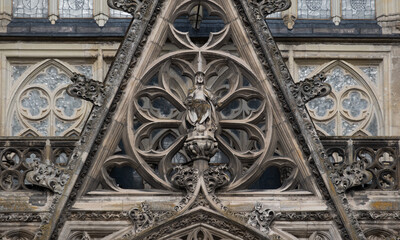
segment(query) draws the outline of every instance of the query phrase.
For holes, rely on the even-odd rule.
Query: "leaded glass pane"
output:
[[[282,15],[281,16],[281,12],[277,12],[273,13],[267,16],[267,18],[276,19],[276,18],[280,19]]]
[[[74,67],[82,74],[91,79],[93,78],[93,70],[92,66],[88,65],[78,65]]]
[[[82,102],[80,99],[70,96],[65,90],[62,95],[60,97],[56,99],[56,104],[55,104],[58,109],[62,109],[63,114],[69,117],[72,117],[76,111],[77,109],[81,108],[82,104]]]
[[[13,0],[13,16],[17,18],[44,18],[48,16],[48,1],[46,0]]]
[[[80,99],[71,96],[67,94],[65,89],[71,82],[70,78],[65,70],[57,65],[47,64],[41,69],[35,70],[36,74],[29,79],[22,81],[25,84],[19,87],[21,90],[14,96],[16,104],[12,106],[16,112],[14,118],[9,125],[10,129],[9,134],[14,136],[22,134],[32,136],[61,136],[68,135],[79,132],[85,121],[86,111],[90,110],[85,102]],[[93,70],[91,65],[76,65],[75,69],[91,78],[93,74]],[[12,75],[18,78],[17,75],[28,66],[21,66],[21,69],[16,66]],[[32,131],[27,132],[29,126]]]
[[[56,128],[55,135],[58,136],[62,136],[63,133],[73,125],[74,124],[70,122],[66,122],[61,120],[57,118],[56,117],[55,124]]]
[[[352,91],[346,99],[345,97],[342,103],[344,108],[344,109],[348,110],[351,116],[354,117],[358,117],[361,113],[364,110],[368,108],[369,103],[367,100],[363,99],[361,93],[357,91]]]
[[[331,4],[330,0],[298,0],[298,17],[301,19],[329,19],[331,16]]]
[[[28,92],[25,97],[22,98],[21,105],[28,110],[31,116],[37,116],[41,114],[43,110],[47,108],[49,104],[48,100],[39,90],[35,89]]]
[[[93,0],[60,0],[59,4],[59,8],[60,16],[63,18],[89,18],[93,17]]]
[[[300,66],[299,69],[299,81],[303,81],[316,67],[317,66]]]
[[[59,70],[55,67],[52,66],[47,69],[46,69],[45,73],[39,74],[32,82],[32,83],[37,84],[42,84],[48,87],[52,91],[58,87],[58,86],[63,84],[64,85],[72,83],[70,79],[67,75],[63,73],[59,73]]]
[[[369,92],[355,75],[341,66],[337,65],[329,70],[324,71],[327,77],[325,81],[331,85],[332,89],[331,93],[327,96],[314,99],[307,104],[307,107],[316,127],[322,135],[350,136],[356,134],[377,135],[378,131],[377,105],[373,100]],[[359,68],[373,81],[377,81],[378,69],[376,66],[363,66]],[[299,78],[303,79],[313,71],[310,66],[299,66]]]
[[[369,78],[372,82],[376,84],[377,83],[378,67],[374,66],[370,66],[368,67],[360,67],[360,68]]]
[[[357,128],[359,125],[359,123],[352,123],[348,121],[344,120],[342,122],[342,135],[344,136],[348,136],[352,134]]]
[[[112,9],[110,9],[110,16],[113,18],[132,18],[132,15],[123,11],[116,10]]]
[[[378,134],[378,125],[376,115],[374,115],[367,129],[367,131],[369,131],[370,132],[372,136],[377,136]]]
[[[340,92],[344,87],[349,86],[354,86],[358,85],[357,81],[350,75],[349,74],[345,74],[344,70],[341,68],[338,67],[334,69],[331,74],[327,76],[327,78],[326,82],[329,83],[336,92]]]
[[[29,121],[29,125],[30,123],[35,129],[35,130],[39,132],[41,136],[48,136],[49,121],[48,117],[43,120],[39,121]]]
[[[327,115],[328,111],[332,109],[334,106],[334,101],[331,97],[327,96],[329,97],[322,97],[311,100],[308,104],[308,108],[314,111],[318,117],[322,117]]]
[[[334,119],[326,123],[318,122],[315,124],[318,126],[323,130],[330,136],[334,136],[336,131],[336,120]]]
[[[342,15],[344,19],[374,19],[375,17],[375,0],[343,0],[342,3]]]
[[[11,75],[13,82],[13,83],[25,72],[28,67],[29,66],[16,65],[14,66],[12,66],[12,77]]]

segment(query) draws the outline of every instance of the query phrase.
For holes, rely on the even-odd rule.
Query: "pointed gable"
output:
[[[290,5],[289,1],[216,0],[202,1],[109,1],[110,5],[134,13],[135,17],[103,84],[93,89],[90,79],[86,84],[76,82],[71,88],[74,95],[97,100],[70,162],[69,177],[62,191],[55,194],[51,208],[55,210],[47,215],[52,221],[42,223],[40,235],[58,237],[64,222],[74,222],[73,213],[89,206],[92,212],[101,211],[127,212],[133,226],[120,231],[132,232],[128,239],[133,239],[142,231],[160,231],[152,225],[164,226],[173,218],[178,219],[182,216],[190,216],[190,208],[200,202],[214,214],[225,215],[242,225],[243,229],[256,228],[266,237],[287,236],[282,230],[270,228],[273,218],[266,220],[264,214],[274,214],[289,209],[300,212],[308,201],[317,204],[312,211],[330,211],[343,239],[356,239],[360,228],[345,203],[344,193],[338,193],[330,177],[331,167],[305,107],[305,101],[329,93],[329,87],[321,82],[322,76],[300,83],[294,83],[264,20],[267,14],[287,9]],[[271,190],[254,191],[247,189],[273,168],[279,170],[281,186]],[[189,23],[208,33],[208,38],[197,37],[177,29],[177,20]],[[133,214],[144,201],[151,206],[146,211],[158,210],[169,213],[166,219]],[[202,21],[212,21],[216,18],[223,27],[216,32],[201,28]],[[239,216],[239,212],[250,212],[254,210],[258,220],[254,223]],[[303,202],[296,204],[285,202],[283,195],[300,197]],[[258,207],[258,201],[271,204],[271,211]],[[149,220],[140,224],[140,231],[134,226],[143,217]],[[235,48],[227,50],[226,43],[233,43]],[[127,178],[134,184],[120,182]],[[278,146],[281,155],[275,154]]]

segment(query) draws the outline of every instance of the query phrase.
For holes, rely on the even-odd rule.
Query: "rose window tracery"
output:
[[[276,147],[276,142],[273,138],[272,113],[270,106],[263,90],[263,85],[252,72],[251,68],[239,58],[219,49],[230,37],[230,27],[227,23],[221,31],[210,33],[208,40],[193,43],[188,33],[177,30],[174,25],[169,24],[169,41],[182,48],[178,51],[165,54],[152,63],[138,84],[127,115],[127,130],[123,142],[127,155],[113,155],[106,160],[102,170],[105,184],[116,191],[121,191],[121,187],[115,174],[111,174],[117,167],[128,166],[143,178],[143,182],[155,188],[177,191],[187,185],[175,183],[179,179],[192,179],[194,186],[187,191],[196,191],[197,179],[192,174],[210,178],[224,177],[221,184],[210,188],[207,192],[222,187],[227,191],[247,188],[261,176],[268,167],[291,167],[281,187],[285,188],[292,187],[298,171],[292,159],[281,157],[274,157],[273,153]],[[185,2],[176,12],[176,17],[188,14],[199,3]],[[220,7],[210,2],[202,2],[202,6],[209,13],[222,12]],[[214,181],[209,179],[203,183],[206,185]]]

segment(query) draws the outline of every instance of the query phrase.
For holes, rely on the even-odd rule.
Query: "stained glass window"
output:
[[[14,84],[20,76],[27,70],[29,66],[25,65],[13,65],[12,68],[12,74],[11,76],[12,78]]]
[[[72,97],[66,93],[66,88],[71,82],[70,78],[72,71],[68,73],[65,68],[61,67],[56,64],[45,64],[43,68],[35,70],[36,74],[28,76],[28,79],[22,81],[23,85],[19,87],[20,91],[16,92],[12,98],[15,104],[11,105],[13,116],[10,126],[10,134],[14,136],[62,136],[79,135],[79,133],[88,111],[90,111],[90,105],[80,99]],[[76,65],[74,71],[81,72],[89,77],[92,77],[92,66],[88,65]],[[12,76],[20,74],[17,67]]]
[[[44,18],[48,16],[48,0],[14,0],[13,3],[13,16],[17,18]]]
[[[88,18],[93,17],[93,0],[60,0],[59,5],[59,7],[60,17],[65,18]]]
[[[110,9],[110,16],[113,18],[132,18],[132,15],[123,11],[116,10],[112,9]]]
[[[267,18],[274,19],[278,19],[276,18],[280,19],[282,15],[281,12],[275,12],[277,13],[273,13],[267,16]]]
[[[378,126],[377,115],[378,103],[375,103],[372,96],[374,94],[367,90],[356,76],[352,74],[341,66],[336,66],[325,71],[327,78],[325,82],[329,83],[332,88],[331,93],[327,96],[314,99],[310,101],[307,105],[310,114],[319,133],[323,135],[334,136],[369,135],[376,136],[378,133]],[[298,71],[298,75],[300,80],[311,77],[312,72],[317,67],[313,66],[299,66]],[[366,66],[361,69],[372,79],[364,79],[369,82],[376,81],[376,77],[378,69],[374,66]]]
[[[331,1],[329,0],[298,0],[298,18],[303,19],[329,19],[331,16]]]
[[[375,17],[375,0],[342,0],[342,15],[344,19],[374,19]]]

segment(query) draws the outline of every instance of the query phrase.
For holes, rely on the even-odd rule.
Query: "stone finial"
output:
[[[74,73],[74,76],[70,79],[73,83],[69,85],[67,89],[67,93],[72,96],[81,98],[88,101],[92,102],[93,104],[97,106],[101,106],[102,105],[105,98],[105,88],[104,83],[96,81],[92,79],[89,79],[84,75],[78,73]]]

